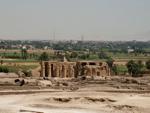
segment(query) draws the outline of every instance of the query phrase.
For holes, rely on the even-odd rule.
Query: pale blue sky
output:
[[[53,34],[55,31],[56,39],[80,39],[81,35],[84,35],[84,39],[93,40],[150,40],[150,0],[0,0],[0,38],[17,39],[53,39]]]

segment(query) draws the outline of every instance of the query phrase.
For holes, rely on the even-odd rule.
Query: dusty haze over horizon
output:
[[[22,40],[27,39],[42,40],[40,39],[47,40],[79,40],[82,38],[85,40],[110,40],[114,41],[119,40],[139,40],[143,41],[150,40],[150,12],[149,14],[150,8],[150,0],[0,0],[0,39],[13,39]]]

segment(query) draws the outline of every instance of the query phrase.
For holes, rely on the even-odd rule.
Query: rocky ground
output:
[[[6,78],[0,79],[0,113],[149,113],[150,109],[149,104],[150,106],[150,78],[149,76],[137,78],[128,77],[124,77],[114,76],[116,77],[96,79],[98,78],[90,79],[73,79],[69,80],[63,79],[57,79],[43,80],[40,78],[23,78],[19,78],[20,81],[23,79],[25,81],[24,85],[20,86],[20,82],[14,82],[17,78]]]

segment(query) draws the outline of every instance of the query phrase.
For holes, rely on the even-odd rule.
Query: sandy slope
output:
[[[0,96],[0,113],[149,113],[150,109],[149,107],[150,103],[150,94],[129,94],[113,93],[91,92],[58,92],[56,93],[39,93],[35,94],[19,95],[6,95]]]
[[[57,80],[55,87],[51,87],[43,88],[36,85],[31,85],[29,84],[22,86],[13,85],[14,78],[4,78],[0,80],[1,85],[0,86],[0,113],[150,113],[150,77],[146,77],[140,78],[118,77],[114,77],[110,79],[106,80],[97,80],[73,81],[74,80],[68,81],[60,81],[58,83],[65,82],[69,84],[64,86],[61,85],[57,86]],[[77,87],[74,91],[73,87]],[[53,85],[55,85],[55,81],[54,83]]]

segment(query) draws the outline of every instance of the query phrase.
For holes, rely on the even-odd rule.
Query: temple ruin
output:
[[[67,62],[51,61],[45,61],[41,62],[41,76],[44,77],[51,77],[68,78],[77,78],[79,76],[108,76],[110,75],[110,73],[107,63],[103,62],[93,61],[87,61],[71,62]]]

